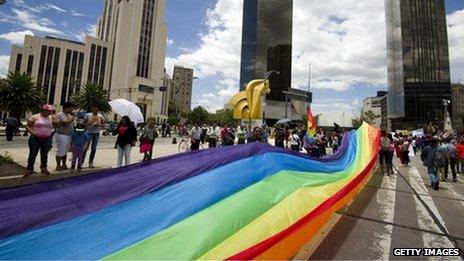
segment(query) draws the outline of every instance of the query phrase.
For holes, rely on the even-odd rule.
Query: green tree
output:
[[[168,110],[168,116],[178,117],[177,112],[177,107],[174,101],[169,101]]]
[[[4,82],[0,84],[0,109],[9,112],[11,116],[19,119],[26,112],[34,113],[40,110],[41,106],[45,103],[46,99],[42,89],[35,84],[31,76],[25,73],[17,73],[10,72]]]
[[[208,123],[210,116],[209,112],[205,109],[202,107],[201,106],[194,108],[192,111],[187,114],[187,118],[190,123],[199,124],[203,124]]]
[[[106,113],[111,112],[111,107],[108,102],[109,102],[109,95],[108,91],[103,89],[103,87],[95,84],[85,83],[80,91],[81,92],[76,93],[74,97],[73,96],[73,101],[78,108],[88,111],[94,106],[98,107],[101,112]]]
[[[239,121],[234,119],[233,116],[233,110],[231,109],[224,109],[216,111],[216,113],[212,115],[212,122],[214,122],[223,125],[221,124],[227,123],[228,125],[232,125],[238,123]]]
[[[179,121],[179,119],[175,116],[169,116],[167,122],[172,126],[177,125]]]

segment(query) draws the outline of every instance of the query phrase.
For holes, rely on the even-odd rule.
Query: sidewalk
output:
[[[92,169],[88,168],[88,158],[90,151],[87,154],[87,159],[83,166],[82,171],[72,170],[56,172],[55,170],[56,164],[55,160],[56,146],[54,141],[53,147],[49,153],[48,162],[48,168],[52,175],[49,178],[41,174],[35,174],[30,177],[23,179],[21,174],[15,173],[11,175],[5,175],[0,178],[0,188],[19,186],[27,184],[76,176],[84,175],[105,169],[117,167],[117,151],[114,147],[116,137],[100,136],[100,140],[98,146],[94,162],[96,168]],[[13,142],[7,142],[5,138],[0,136],[0,154],[7,152],[12,156],[15,162],[25,168],[27,161],[29,150],[27,144],[28,137],[23,137],[15,136]],[[172,144],[172,138],[158,138],[155,143],[153,159],[172,154],[178,153],[178,144]],[[139,152],[138,142],[137,146],[133,147],[131,153],[131,163],[136,163],[142,161],[144,155]],[[37,157],[34,169],[38,173],[40,164],[40,153]],[[68,153],[68,168],[70,165],[71,153]],[[181,138],[177,138],[177,142],[181,142]]]

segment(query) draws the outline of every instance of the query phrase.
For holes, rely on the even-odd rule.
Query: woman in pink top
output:
[[[40,149],[41,159],[41,163],[40,168],[42,173],[48,176],[51,173],[47,170],[48,154],[52,146],[52,139],[53,121],[50,115],[54,110],[54,106],[47,104],[42,106],[42,110],[40,113],[33,115],[29,118],[26,128],[30,135],[28,142],[29,150],[28,162],[27,166],[26,171],[23,176],[27,177],[33,174],[33,171],[36,158]]]

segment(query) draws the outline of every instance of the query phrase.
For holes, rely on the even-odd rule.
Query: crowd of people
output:
[[[410,156],[416,156],[420,151],[420,157],[423,163],[427,168],[427,172],[430,178],[432,187],[438,191],[440,182],[447,182],[450,175],[453,182],[457,182],[457,174],[464,173],[464,137],[458,135],[447,133],[431,135],[431,134],[420,137],[416,137],[411,135],[403,135],[398,133],[392,134],[382,130],[379,154],[379,159],[382,172],[387,175],[394,174],[393,165],[393,160],[395,153],[400,163],[404,168],[409,166],[411,161]]]
[[[50,172],[48,169],[48,156],[54,140],[56,145],[56,166],[55,170],[58,172],[70,169],[82,170],[89,149],[88,168],[94,168],[94,162],[101,132],[105,127],[105,120],[97,106],[93,106],[91,111],[79,117],[74,105],[70,102],[63,103],[63,110],[57,113],[52,105],[43,105],[41,112],[33,115],[27,120],[26,130],[29,134],[28,144],[29,152],[26,170],[23,176],[27,177],[33,174],[35,162],[40,151],[40,172],[48,176]],[[125,166],[130,164],[130,154],[137,141],[140,140],[140,152],[144,154],[143,160],[148,160],[152,159],[154,140],[158,137],[158,133],[153,122],[149,122],[141,130],[141,137],[138,139],[138,131],[135,125],[128,116],[123,116],[115,128],[113,128],[112,135],[117,136],[115,146],[118,152],[117,161],[117,166],[123,166],[123,158]],[[68,168],[67,161],[67,156],[70,151],[72,154],[71,164]]]
[[[170,138],[172,129],[177,130],[178,136],[187,135],[190,140],[190,150],[198,150],[201,144],[207,144],[211,148],[239,145],[256,142],[267,143],[273,142],[276,147],[286,148],[296,152],[304,152],[313,157],[321,157],[330,153],[336,153],[341,145],[343,136],[341,131],[318,131],[314,137],[308,135],[304,126],[277,125],[273,127],[265,125],[251,128],[241,125],[230,126],[226,124],[199,125],[195,124],[190,129],[184,121],[173,127],[167,123],[157,126],[152,120],[138,129],[128,116],[123,116],[117,125],[111,128],[111,134],[117,137],[114,145],[117,150],[117,166],[129,165],[131,161],[130,155],[133,148],[139,140],[139,150],[143,155],[143,162],[153,159],[153,149],[160,132],[162,138]],[[28,141],[29,153],[24,177],[32,175],[36,159],[40,152],[40,172],[46,175],[50,175],[48,168],[48,155],[52,148],[53,139],[56,145],[56,172],[71,169],[82,169],[89,150],[88,167],[93,169],[100,134],[107,124],[98,107],[93,106],[90,112],[86,113],[79,117],[72,102],[65,102],[62,111],[57,113],[52,105],[43,105],[41,112],[30,117],[27,122],[26,131],[30,134]],[[411,161],[410,157],[420,152],[420,156],[431,180],[432,187],[438,190],[440,182],[447,181],[450,176],[455,183],[457,179],[457,174],[464,173],[464,137],[452,134],[432,135],[427,135],[420,137],[382,131],[379,152],[379,161],[382,173],[389,175],[394,174],[393,159],[395,154],[402,166],[406,167],[410,165]],[[67,165],[68,153],[72,153],[71,166]],[[7,138],[10,142],[12,128],[9,128]],[[11,120],[11,125],[17,124]]]
[[[179,136],[188,135],[191,142],[190,150],[198,150],[201,144],[207,143],[209,148],[239,145],[256,142],[268,143],[273,139],[275,146],[290,149],[294,151],[304,151],[314,157],[326,156],[328,147],[332,147],[333,152],[337,151],[342,139],[340,133],[330,132],[318,132],[314,138],[308,136],[304,127],[298,126],[292,128],[282,125],[271,127],[265,125],[252,128],[240,125],[233,126],[212,124],[211,126],[195,124],[190,129],[184,121],[173,127],[167,123],[157,126],[151,121],[139,128],[133,123],[129,117],[125,116],[114,126],[109,126],[100,112],[98,107],[93,106],[90,112],[82,114],[76,112],[75,107],[71,102],[65,102],[62,111],[57,113],[52,105],[43,105],[41,112],[33,115],[28,119],[26,129],[29,134],[28,144],[29,150],[27,165],[24,178],[33,174],[35,162],[40,152],[40,172],[46,175],[50,175],[48,168],[48,156],[54,144],[56,148],[55,159],[57,172],[67,170],[82,169],[88,154],[88,167],[93,168],[98,145],[101,133],[116,136],[115,149],[117,149],[117,167],[127,165],[131,163],[130,155],[133,148],[139,140],[139,149],[144,161],[151,160],[153,156],[153,146],[160,132],[162,138],[170,138],[172,129],[176,129]],[[68,153],[71,153],[70,166],[68,166]]]
[[[208,143],[209,148],[238,145],[255,142],[268,143],[273,139],[275,147],[287,148],[296,151],[303,151],[314,157],[319,157],[327,155],[328,148],[332,148],[333,153],[337,151],[341,143],[342,137],[341,133],[333,131],[324,132],[320,131],[313,137],[307,135],[306,128],[300,125],[292,128],[284,125],[277,125],[273,128],[266,125],[251,128],[242,125],[230,126],[226,124],[219,126],[216,123],[210,126],[195,124],[188,133],[191,140],[191,150],[199,150],[199,144]],[[180,127],[185,129],[185,126]]]

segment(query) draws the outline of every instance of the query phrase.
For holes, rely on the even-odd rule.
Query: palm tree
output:
[[[111,107],[108,102],[109,102],[109,95],[108,91],[103,89],[103,87],[95,84],[85,83],[79,93],[78,91],[73,98],[73,103],[79,108],[87,111],[91,111],[92,107],[95,106],[103,113],[107,113],[111,111]]]
[[[25,73],[14,72],[10,72],[5,80],[0,85],[0,109],[9,112],[11,116],[19,120],[19,119],[24,113],[29,112],[33,113],[39,111],[41,107],[45,102],[46,99],[40,87],[36,86],[31,76]]]

